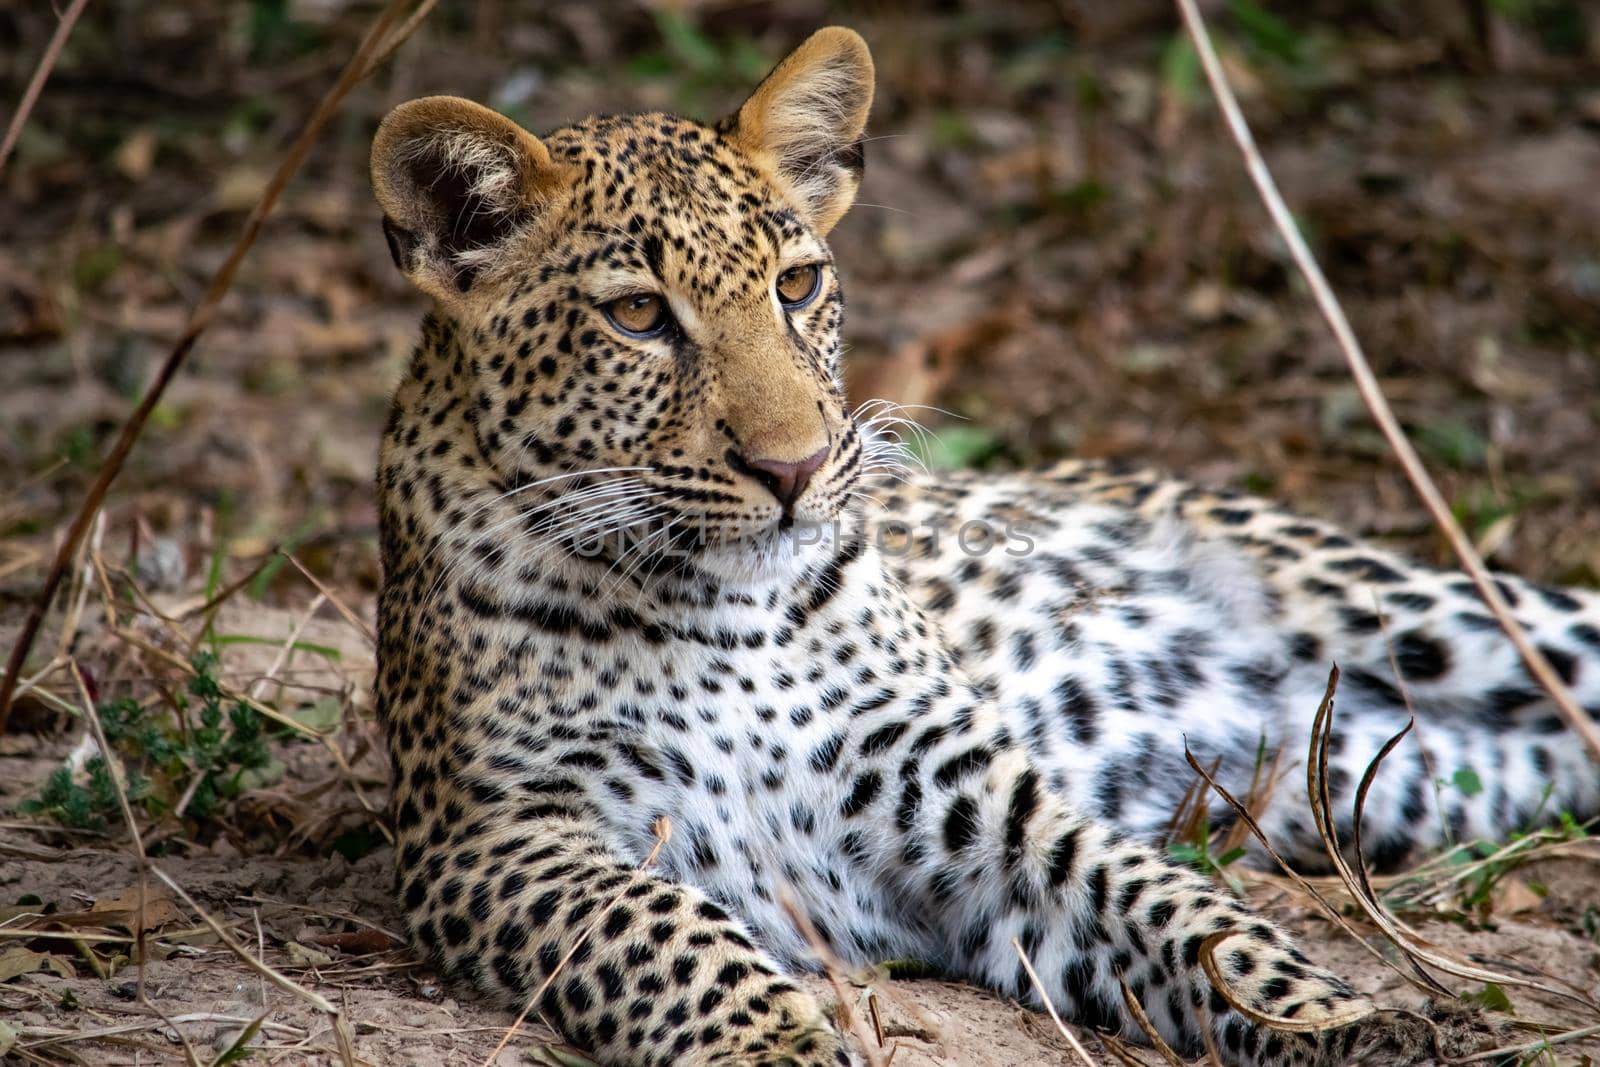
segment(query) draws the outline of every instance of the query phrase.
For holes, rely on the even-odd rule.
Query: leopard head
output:
[[[603,559],[653,537],[703,558],[758,555],[768,564],[805,556],[806,528],[827,527],[848,507],[864,467],[864,438],[846,406],[838,372],[843,296],[825,236],[852,204],[861,179],[863,133],[873,91],[873,64],[863,40],[849,29],[821,29],[783,60],[736,112],[714,126],[659,113],[587,119],[539,138],[492,110],[456,97],[428,97],[397,106],[381,123],[372,150],[372,178],[392,256],[400,270],[434,302],[432,362],[414,370],[398,401],[413,426],[457,425],[456,440],[386,443],[394,450],[410,447],[445,480],[484,479],[505,499],[516,495],[525,529],[507,534],[598,548]]]

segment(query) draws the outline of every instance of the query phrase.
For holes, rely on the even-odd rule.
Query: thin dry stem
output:
[[[28,613],[0,681],[0,734],[4,731],[17,678],[58,589],[90,525],[162,395],[213,318],[245,255],[249,252],[287,184],[302,165],[311,148],[355,85],[374,69],[380,58],[404,42],[401,33],[389,37],[388,30],[408,0],[389,0],[334,85],[319,104],[264,189],[233,248],[190,315],[187,324],[123,428],[56,551],[46,578]],[[422,21],[415,15],[401,29],[411,32]],[[434,0],[424,0],[417,10],[425,15]]]
[[[1215,953],[1220,944],[1244,932],[1238,930],[1225,930],[1208,936],[1202,941],[1199,951],[1199,961],[1209,981],[1231,1008],[1257,1024],[1272,1030],[1301,1033],[1315,1033],[1342,1027],[1372,1016],[1377,1009],[1358,1001],[1348,1013],[1330,1020],[1320,1021],[1307,1021],[1261,1012],[1239,998],[1227,984],[1215,960]]]
[[[1591,998],[1514,975],[1481,967],[1452,955],[1427,941],[1416,931],[1393,915],[1378,899],[1365,875],[1354,872],[1345,858],[1334,821],[1328,783],[1328,758],[1334,723],[1333,695],[1339,674],[1335,669],[1311,730],[1311,755],[1307,767],[1308,800],[1326,853],[1337,874],[1363,913],[1406,958],[1415,970],[1445,993],[1450,993],[1425,970],[1429,967],[1460,979],[1524,988],[1576,1004],[1600,1016],[1600,1005]],[[1367,767],[1357,799],[1359,807],[1383,757],[1391,750],[1398,739],[1392,739]]]
[[[390,59],[418,28],[437,4],[438,0],[423,0],[406,20],[383,45],[362,72],[361,77],[365,78]]]
[[[146,921],[148,902],[148,877],[150,866],[139,828],[128,799],[122,768],[110,745],[86,682],[75,660],[68,660],[68,666],[84,709],[84,714],[113,784],[120,809],[125,821],[138,865],[137,902],[133,934],[135,945],[136,977],[136,995],[138,1002],[156,1012],[163,1021],[167,1021],[167,1015],[148,998],[145,978],[146,948]],[[193,1067],[199,1067],[198,1057],[187,1036],[177,1026],[172,1026],[184,1049],[186,1061]],[[87,954],[93,960],[92,951]]]
[[[1148,1067],[1147,1062],[1139,1056],[1135,1055],[1131,1047],[1125,1044],[1119,1039],[1110,1034],[1097,1032],[1095,1036],[1104,1050],[1114,1059],[1125,1067]]]
[[[94,531],[85,542],[81,544],[72,563],[73,581],[69,587],[66,602],[68,606],[64,613],[54,655],[55,659],[64,659],[70,651],[87,604],[90,591],[86,564],[96,543],[104,537],[104,515],[98,512],[90,518]]]
[[[1446,1063],[1465,1064],[1492,1060],[1498,1062],[1540,1051],[1549,1047],[1600,1035],[1600,1024],[1598,1024],[1545,1037],[1538,1040],[1515,1046],[1510,1046],[1479,1051],[1464,1057],[1444,1059]]]
[[[300,985],[258,959],[239,943],[229,930],[212,917],[173,879],[153,863],[147,868],[182,900],[246,967],[279,988],[307,1002],[330,1017],[344,1067],[354,1067],[356,1062],[348,1028],[345,1024],[341,1009],[322,995]]]
[[[370,626],[363,620],[345,603],[314,575],[292,554],[279,549],[276,553],[286,560],[332,604],[345,620],[365,638],[369,646],[376,646],[376,635]]]
[[[1120,982],[1125,1005],[1134,1019],[1149,1039],[1152,1049],[1171,1067],[1186,1067],[1185,1063],[1160,1035],[1139,1001],[1125,980]]]
[[[1213,1030],[1210,1012],[1207,1006],[1201,1005],[1202,1021],[1200,1030],[1206,1053],[1206,1062],[1209,1067],[1224,1067]]]
[[[863,1042],[863,1050],[870,1067],[883,1067],[883,1063],[870,1041],[863,1040],[872,1034],[862,1027],[847,997],[840,975],[844,967],[825,940],[821,936],[808,916],[795,902],[789,894],[785,893],[779,898],[783,909],[823,964],[824,973],[832,987],[847,1029]]]
[[[1082,1062],[1089,1067],[1094,1067],[1094,1063],[1079,1040],[1064,1023],[1049,996],[1031,961],[1023,947],[1019,938],[1012,938],[1013,946],[1024,968],[1055,1026]]]
[[[140,876],[138,890],[135,937],[140,990],[143,990],[143,965],[145,958],[144,929],[147,903],[146,858],[141,833],[127,797],[122,768],[109,743],[86,682],[76,662],[69,660],[69,668],[83,706],[85,718],[93,735],[116,792],[119,807],[124,818],[139,865]]]
[[[1600,863],[1600,838],[1586,837],[1570,841],[1563,830],[1542,830],[1500,846],[1493,852],[1479,859],[1454,866],[1447,862],[1453,857],[1459,857],[1459,848],[1445,852],[1396,877],[1374,879],[1375,883],[1391,890],[1415,882],[1419,887],[1414,894],[1408,890],[1404,898],[1405,906],[1425,910],[1443,904],[1449,895],[1458,892],[1461,884],[1493,868],[1508,869],[1521,866],[1536,859],[1563,857]],[[1600,825],[1600,820],[1591,820],[1581,826],[1587,833]]]
[[[1194,43],[1228,129],[1240,150],[1253,183],[1339,345],[1363,401],[1399,461],[1403,471],[1478,590],[1484,602],[1516,648],[1531,675],[1550,696],[1562,718],[1587,747],[1592,757],[1600,762],[1600,728],[1588,718],[1554,668],[1523,631],[1474,546],[1461,527],[1393,413],[1340,304],[1287,207],[1245,121],[1195,0],[1175,0]]]
[[[154,1019],[136,1023],[127,1023],[90,1029],[63,1029],[33,1026],[25,1026],[20,1029],[20,1036],[25,1040],[17,1046],[17,1050],[45,1049],[60,1045],[105,1040],[147,1031],[163,1026],[176,1031],[179,1024],[203,1023],[242,1026],[252,1023],[252,1019],[235,1015],[211,1012],[189,1012],[171,1017],[153,1009]],[[292,1026],[268,1021],[261,1024],[261,1030],[284,1037],[303,1038],[307,1036],[304,1030]],[[126,1012],[132,1008],[121,1008]]]
[[[54,67],[73,28],[86,5],[87,0],[73,0],[62,16],[27,86],[0,144],[0,174],[4,173],[5,166],[26,122],[38,99],[45,83]]]
[[[200,604],[179,612],[174,621],[184,621],[197,616],[203,617],[209,625],[212,616],[224,603],[246,587],[258,576],[279,552],[279,548],[275,545],[261,556],[247,572]],[[207,627],[202,626],[197,635],[203,635]]]
[[[1316,903],[1326,917],[1346,933],[1381,964],[1392,970],[1403,979],[1418,985],[1424,992],[1433,995],[1443,991],[1435,986],[1419,982],[1417,978],[1401,969],[1365,940],[1312,882],[1293,868],[1273,846],[1248,808],[1205,772],[1186,747],[1186,758],[1192,767],[1205,778],[1206,782],[1234,811],[1267,853],[1296,887]]]
[[[328,598],[323,594],[319,593],[291,629],[283,641],[267,671],[253,682],[247,691],[247,695],[254,700],[260,700],[268,686],[272,684],[287,664],[304,632]]]
[[[1358,786],[1354,802],[1352,828],[1352,848],[1356,861],[1355,870],[1362,895],[1376,899],[1376,895],[1365,860],[1362,839],[1365,803],[1380,766],[1388,756],[1411,732],[1415,725],[1415,719],[1410,719],[1406,726],[1396,733],[1382,746],[1369,763]],[[1331,720],[1332,710],[1330,705],[1327,736],[1331,736]],[[1326,796],[1326,780],[1319,782]],[[1405,926],[1408,932],[1416,933],[1409,926]],[[1404,925],[1397,917],[1396,923]]]

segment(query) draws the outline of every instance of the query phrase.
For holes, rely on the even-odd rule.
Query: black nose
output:
[[[778,500],[786,513],[790,512],[812,477],[826,459],[830,449],[826,446],[800,461],[748,458],[729,451],[729,460],[735,467],[763,484]]]

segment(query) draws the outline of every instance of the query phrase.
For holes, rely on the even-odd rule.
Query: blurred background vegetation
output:
[[[663,108],[712,119],[735,105],[772,62],[817,25],[844,21],[871,41],[880,76],[862,203],[835,233],[852,310],[847,324],[853,393],[945,408],[927,413],[936,465],[1031,463],[1067,454],[1135,458],[1279,497],[1439,561],[1443,550],[1383,450],[1216,120],[1193,55],[1166,0],[873,2],[444,2],[393,62],[358,89],[291,188],[186,371],[165,399],[112,498],[110,531],[151,587],[184,587],[222,560],[246,560],[281,542],[357,603],[377,582],[371,474],[387,393],[410,346],[422,305],[391,269],[364,176],[368,139],[386,108],[415,95],[448,91],[486,101],[538,132],[594,111]],[[1579,0],[1219,0],[1206,6],[1269,158],[1359,328],[1393,403],[1491,560],[1545,580],[1600,581],[1600,9]],[[0,639],[11,632],[55,534],[281,155],[379,7],[370,0],[91,0],[0,183]],[[40,0],[0,8],[0,98],[13,107],[57,20]],[[250,588],[272,598],[277,567]]]

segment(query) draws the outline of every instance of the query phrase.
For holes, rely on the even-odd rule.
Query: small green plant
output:
[[[296,18],[295,6],[287,0],[254,0],[249,6],[242,30],[251,57],[261,61],[286,58],[308,54],[320,43],[322,35],[313,24]]]
[[[1201,97],[1201,87],[1202,73],[1198,55],[1186,34],[1180,32],[1173,35],[1168,41],[1160,57],[1160,80],[1163,91],[1169,94],[1187,109],[1197,104]]]
[[[1237,888],[1236,880],[1225,869],[1246,855],[1245,847],[1235,847],[1219,854],[1214,853],[1210,827],[1205,821],[1197,823],[1193,840],[1169,842],[1167,846],[1169,855],[1179,862],[1192,866],[1205,873],[1217,876]]]
[[[1484,792],[1481,780],[1473,768],[1463,765],[1454,772],[1448,784],[1452,785],[1461,792],[1464,797],[1470,798]]]
[[[1573,931],[1579,935],[1600,944],[1600,907],[1591,904],[1586,906],[1582,914],[1573,926]]]
[[[1589,41],[1588,21],[1578,0],[1491,0],[1490,9],[1531,33],[1546,51],[1555,54],[1581,54]]]
[[[1417,428],[1417,446],[1426,456],[1457,470],[1468,471],[1482,469],[1489,455],[1489,443],[1487,437],[1472,421],[1458,416],[1446,416],[1423,424]]]
[[[1510,834],[1504,843],[1478,840],[1460,844],[1446,854],[1447,867],[1463,873],[1466,877],[1458,877],[1458,905],[1464,913],[1487,916],[1492,910],[1495,890],[1507,876],[1525,865],[1541,845],[1579,840],[1588,837],[1593,823],[1581,823],[1565,810],[1557,813],[1554,825],[1544,826],[1547,821],[1546,811],[1553,793],[1553,787],[1547,787],[1537,808],[1528,820],[1529,829]],[[1529,882],[1529,888],[1540,897],[1545,894],[1544,886]],[[1463,771],[1471,772],[1464,768],[1457,772],[1457,787]],[[1463,788],[1462,792],[1469,796],[1475,794]]]
[[[100,702],[96,709],[112,755],[124,769],[128,803],[154,820],[176,814],[189,821],[192,830],[204,838],[225,803],[262,780],[272,761],[261,715],[244,704],[226,701],[217,677],[217,659],[211,652],[201,652],[192,661],[194,672],[185,693],[173,695],[169,706],[147,706],[129,697]],[[19,811],[48,818],[73,829],[104,830],[120,821],[119,804],[110,766],[102,753],[84,763],[82,780],[65,766],[51,774],[38,796],[19,805]]]
[[[102,831],[117,814],[118,803],[114,784],[105,761],[97,757],[87,762],[84,769],[88,781],[82,784],[76,782],[70,768],[65,766],[58,768],[49,776],[38,797],[23,801],[17,808],[23,813],[43,816],[71,829]],[[134,782],[129,782],[130,801],[134,800]]]
[[[1174,818],[1170,839],[1165,846],[1173,859],[1223,881],[1235,894],[1244,894],[1242,879],[1226,870],[1247,854],[1240,823],[1234,823],[1219,836],[1215,838],[1203,779],[1197,778],[1190,794],[1186,794]],[[1263,795],[1257,792],[1271,782],[1274,759],[1270,758],[1267,738],[1264,732],[1259,736],[1249,788],[1240,802],[1244,810],[1259,813]],[[1205,775],[1215,775],[1223,762],[1219,756]],[[1186,750],[1190,763],[1198,769],[1199,765]]]
[[[1302,62],[1304,49],[1304,39],[1285,22],[1262,6],[1249,0],[1229,0],[1228,9],[1252,48],[1281,62],[1292,65]]]
[[[1478,1004],[1492,1011],[1514,1014],[1514,1006],[1503,988],[1497,984],[1490,982],[1484,984],[1481,990],[1471,993],[1465,994],[1462,999],[1470,1003]]]
[[[917,435],[909,442],[913,452],[926,467],[933,470],[958,470],[984,466],[1004,453],[1005,445],[993,431],[975,425],[957,425]]]

